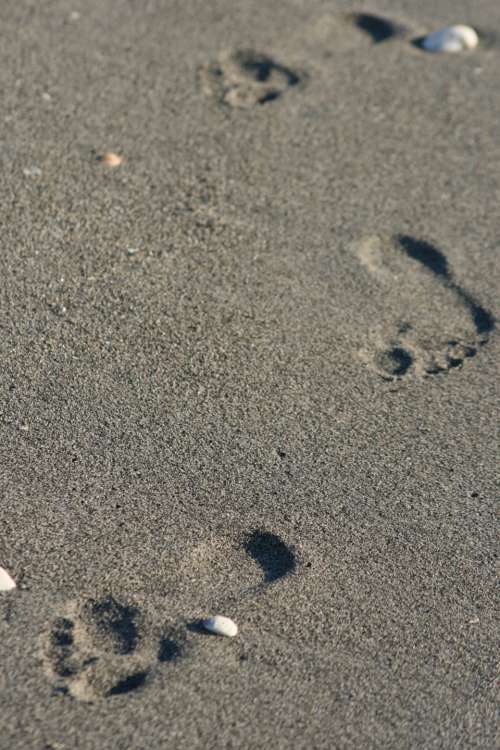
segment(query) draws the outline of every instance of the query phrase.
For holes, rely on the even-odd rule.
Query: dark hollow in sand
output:
[[[296,559],[294,554],[290,548],[276,535],[270,532],[256,530],[249,535],[245,541],[245,551],[260,565],[264,572],[266,582],[271,583],[294,571],[296,566]]]
[[[389,20],[382,17],[367,13],[353,13],[349,15],[349,19],[361,30],[370,36],[375,44],[381,43],[401,33],[402,29]]]

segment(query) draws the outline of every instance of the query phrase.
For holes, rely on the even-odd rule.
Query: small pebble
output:
[[[122,164],[124,160],[122,156],[116,153],[112,152],[108,152],[101,155],[98,155],[97,158],[98,161],[103,163],[112,168],[116,168]]]
[[[229,618],[221,615],[217,615],[202,621],[203,627],[208,631],[214,634],[230,637],[236,636],[238,632],[238,628],[235,622]]]
[[[16,586],[15,582],[7,572],[7,571],[0,566],[0,591],[8,591],[14,589]]]
[[[127,248],[127,253],[129,256],[134,255],[140,252],[140,249],[138,248],[131,247]]]
[[[477,47],[479,40],[476,31],[471,27],[463,25],[456,25],[441,29],[428,35],[422,39],[421,46],[428,51],[433,52],[443,52],[454,53],[473,49]]]
[[[38,177],[42,175],[42,170],[37,166],[33,166],[28,168],[23,168],[23,174],[27,177]]]

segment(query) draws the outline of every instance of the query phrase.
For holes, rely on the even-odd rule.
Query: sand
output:
[[[496,409],[498,402],[499,199],[500,5],[496,0],[380,0],[376,4],[312,0],[51,1],[9,0],[0,7],[1,156],[0,399],[0,563],[17,582],[16,590],[0,593],[0,750],[150,750],[154,748],[487,748],[495,746],[495,623],[494,606]],[[470,24],[482,34],[479,49],[462,55],[431,55],[412,43],[423,34],[452,23]],[[240,631],[232,640],[208,634],[199,627],[200,619],[218,614],[233,618]],[[109,152],[123,158],[118,165],[102,157]]]

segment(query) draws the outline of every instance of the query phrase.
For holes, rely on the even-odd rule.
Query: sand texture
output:
[[[500,269],[498,259],[500,228],[500,3],[496,0],[343,0],[81,0],[5,0],[0,5],[1,162],[0,201],[0,562],[18,586],[0,593],[0,750],[287,750],[453,750],[495,747],[495,583]],[[428,54],[418,44],[423,35],[450,24],[470,24],[480,33],[477,50],[455,54]],[[238,635],[229,639],[206,632],[199,621],[220,614],[237,623]]]

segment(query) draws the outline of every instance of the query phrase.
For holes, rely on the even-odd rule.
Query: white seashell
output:
[[[7,571],[0,566],[0,591],[8,591],[14,589],[16,586],[15,582],[7,572]]]
[[[453,53],[473,49],[478,45],[479,40],[476,31],[471,27],[463,25],[457,25],[444,28],[428,35],[421,40],[421,46],[425,49],[432,52],[449,52]]]
[[[219,635],[230,637],[236,636],[238,632],[238,628],[235,622],[229,618],[221,615],[217,615],[202,621],[203,627],[210,632]]]

